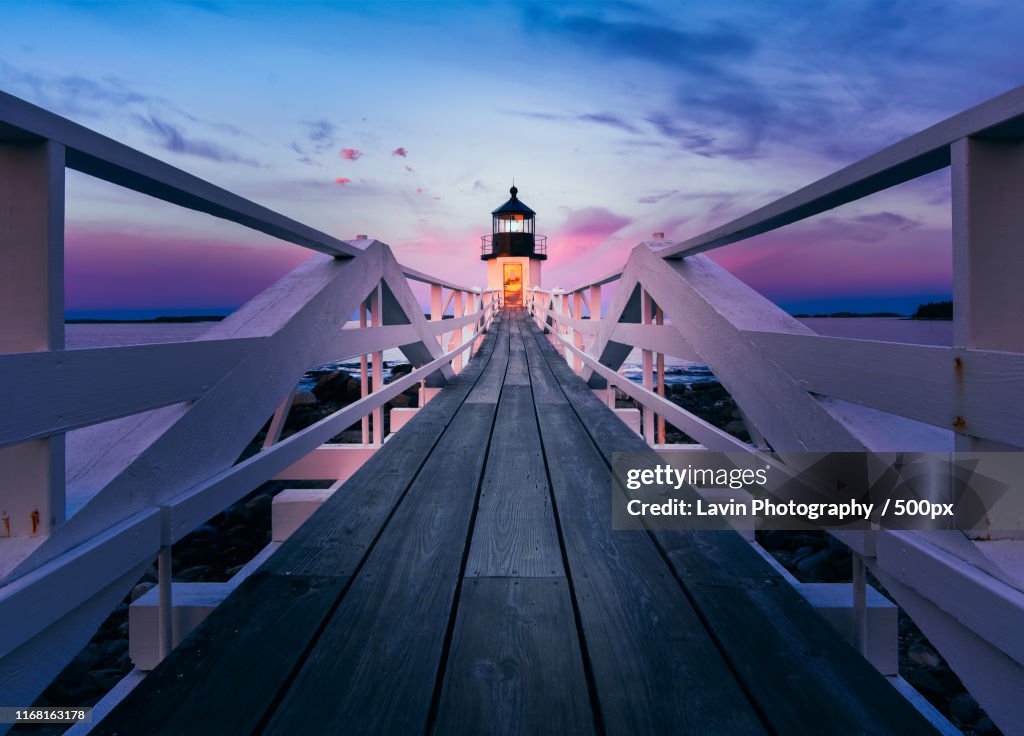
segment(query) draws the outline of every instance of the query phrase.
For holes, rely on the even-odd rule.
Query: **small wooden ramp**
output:
[[[612,531],[610,465],[613,452],[650,452],[646,445],[593,395],[522,312],[507,309],[486,338],[476,358],[125,699],[94,731],[100,734],[729,734],[934,734],[931,726],[734,532]]]

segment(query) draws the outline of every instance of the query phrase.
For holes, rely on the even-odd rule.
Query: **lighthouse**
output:
[[[524,291],[541,285],[541,266],[546,257],[546,237],[535,235],[535,212],[518,199],[518,189],[513,185],[510,189],[511,198],[492,212],[492,234],[482,236],[481,259],[487,263],[488,275],[488,288],[502,290],[504,306],[522,306],[524,301]]]

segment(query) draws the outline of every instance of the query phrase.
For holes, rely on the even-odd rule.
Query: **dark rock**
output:
[[[798,571],[808,574],[814,571],[828,561],[831,554],[830,550],[825,549],[814,553],[805,557],[797,563],[796,567]]]
[[[412,365],[408,363],[399,363],[397,364],[392,364],[391,370],[392,380],[398,377],[412,373]]]
[[[963,724],[974,723],[982,714],[979,705],[969,693],[961,692],[953,697],[949,702],[949,713]]]
[[[317,400],[322,401],[343,401],[348,394],[348,390],[347,386],[351,378],[347,372],[338,370],[340,371],[332,371],[321,375],[318,379],[317,383],[312,392]]]
[[[300,391],[295,394],[292,400],[292,407],[296,407],[309,406],[317,404],[319,400],[315,393],[307,391]]]
[[[988,716],[981,716],[969,729],[979,736],[986,736],[989,734],[997,734],[998,732],[995,725]]]
[[[935,676],[930,670],[916,669],[910,669],[905,672],[904,677],[915,689],[931,701],[935,702],[941,700],[945,694],[942,683]]]
[[[258,519],[269,518],[273,497],[269,494],[259,494],[245,503],[246,508],[252,512],[254,517]]]
[[[389,404],[392,406],[401,408],[408,407],[412,404],[412,400],[410,397],[403,393],[390,400]]]

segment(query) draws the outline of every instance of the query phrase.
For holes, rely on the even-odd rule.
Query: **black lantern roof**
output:
[[[517,197],[518,189],[513,185],[510,189],[511,199],[498,208],[492,211],[492,215],[509,214],[520,214],[532,216],[536,214],[533,210],[520,201]]]

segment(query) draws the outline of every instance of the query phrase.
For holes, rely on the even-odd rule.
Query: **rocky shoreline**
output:
[[[175,582],[223,582],[235,574],[270,541],[272,496],[287,487],[325,487],[328,483],[267,482],[174,545],[172,569]],[[156,570],[154,565],[106,620],[83,651],[62,672],[37,701],[37,705],[86,706],[93,705],[133,668],[128,656],[128,605],[156,584]],[[992,736],[1000,733],[913,623],[901,611],[899,626],[900,670],[903,677],[967,735]],[[801,582],[850,582],[852,560],[848,549],[823,532],[771,532],[758,532],[758,542]],[[313,374],[317,382],[311,391],[298,393],[281,435],[284,439],[360,398],[359,380],[342,370],[333,370]],[[678,384],[666,386],[666,397],[717,427],[745,441],[750,441],[740,413],[726,390],[715,381],[688,385]],[[415,386],[388,403],[388,408],[418,406],[418,392]],[[336,435],[331,442],[361,442],[361,430],[357,423]],[[239,459],[258,453],[267,430],[265,426]],[[669,425],[666,431],[668,442],[692,442],[685,434]],[[392,380],[412,369],[406,364],[390,365]],[[620,395],[618,405],[631,407],[632,403]]]

